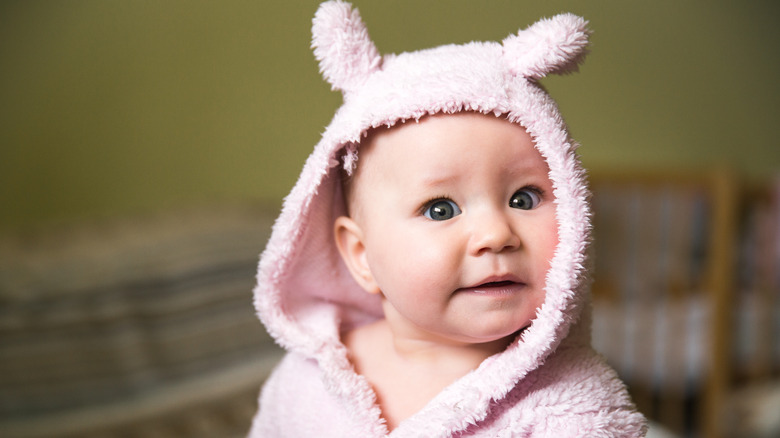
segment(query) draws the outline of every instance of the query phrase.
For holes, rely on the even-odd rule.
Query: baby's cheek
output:
[[[552,260],[559,243],[559,240],[557,228],[543,227],[539,228],[544,231],[536,235],[538,239],[535,243],[534,260],[535,275],[538,281],[544,281],[551,265]]]
[[[397,283],[406,291],[418,295],[422,300],[427,291],[436,287],[439,282],[436,275],[437,267],[418,258],[409,257],[406,261],[405,266],[398,274],[399,276]]]
[[[550,220],[538,229],[543,230],[543,231],[539,233],[540,238],[538,242],[539,250],[545,255],[547,260],[551,260],[559,243],[559,238],[557,225],[555,225],[554,215]]]
[[[555,253],[557,246],[558,248],[559,240],[556,232],[550,236],[545,245],[543,245],[542,250],[544,253],[546,262],[548,267]]]
[[[404,269],[399,273],[398,284],[408,293],[412,293],[421,304],[425,302],[431,304],[435,301],[440,301],[444,295],[448,295],[457,287],[454,281],[458,276],[456,270],[452,266],[451,259],[436,251],[429,251],[419,250],[413,253],[404,254]]]
[[[418,278],[425,281],[430,287],[440,287],[449,286],[452,281],[458,273],[459,265],[458,261],[459,259],[457,250],[442,244],[438,245],[431,244],[416,248],[407,254],[409,269],[410,272],[415,272]]]

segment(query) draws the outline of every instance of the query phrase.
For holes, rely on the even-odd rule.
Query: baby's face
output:
[[[352,202],[353,220],[359,228],[364,249],[362,258],[370,274],[362,285],[370,292],[382,292],[387,321],[421,339],[465,343],[488,342],[506,337],[529,325],[545,296],[545,278],[558,240],[553,191],[546,163],[535,148],[529,134],[520,126],[492,116],[465,113],[427,117],[418,123],[410,122],[376,134],[360,152],[359,169],[354,181]]]

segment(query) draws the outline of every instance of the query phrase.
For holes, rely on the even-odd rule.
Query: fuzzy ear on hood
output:
[[[577,71],[579,64],[584,60],[587,50],[589,32],[587,28],[587,22],[582,18],[572,14],[561,14],[548,19],[543,19],[503,40],[504,54],[504,59],[513,74],[520,75],[530,79],[538,80],[551,73],[563,74]]]
[[[369,75],[379,68],[381,62],[381,58],[376,47],[372,41],[357,9],[353,9],[350,5],[339,1],[322,3],[316,14],[313,23],[312,32],[313,36],[312,45],[316,59],[319,61],[320,70],[324,77],[335,89],[347,92],[363,83]]]

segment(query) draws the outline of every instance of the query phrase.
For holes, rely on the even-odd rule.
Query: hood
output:
[[[555,195],[559,242],[546,278],[546,298],[534,321],[506,351],[484,362],[482,368],[504,369],[499,379],[516,382],[536,367],[568,336],[569,342],[589,342],[586,324],[579,324],[587,293],[583,266],[589,235],[588,191],[572,140],[554,102],[537,82],[547,75],[573,72],[585,56],[589,32],[583,19],[568,13],[542,20],[500,42],[474,42],[394,55],[380,55],[357,12],[347,3],[332,1],[321,5],[313,21],[313,45],[323,76],[345,99],[308,159],[297,182],[285,202],[260,261],[254,297],[257,313],[271,335],[286,349],[318,360],[324,368],[343,369],[347,357],[338,333],[383,317],[379,297],[365,292],[351,277],[337,250],[333,237],[333,221],[346,212],[340,185],[340,165],[349,172],[355,164],[361,138],[372,128],[388,126],[434,114],[470,111],[497,115],[526,128],[549,167]],[[485,392],[485,399],[499,399],[508,385],[499,384]]]

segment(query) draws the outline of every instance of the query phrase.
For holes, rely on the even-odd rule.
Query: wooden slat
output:
[[[727,173],[718,173],[712,176],[712,190],[711,195],[714,200],[710,240],[711,262],[708,273],[708,289],[712,295],[713,303],[713,310],[711,330],[711,365],[709,374],[705,381],[704,396],[701,414],[701,428],[703,437],[721,438],[724,426],[721,422],[724,412],[722,412],[730,382],[731,366],[732,336],[735,278],[735,257],[738,203],[737,196],[737,188],[733,177]]]

